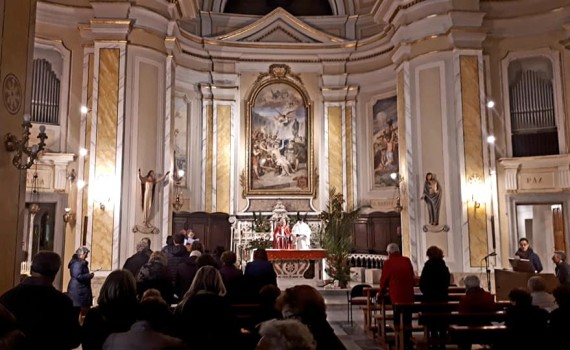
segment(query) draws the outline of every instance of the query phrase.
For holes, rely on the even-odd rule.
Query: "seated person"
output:
[[[548,320],[548,312],[532,304],[532,298],[529,292],[521,288],[515,288],[509,294],[509,298],[511,305],[507,309],[506,325],[509,331],[509,347],[515,349],[540,349],[544,342]]]
[[[551,312],[558,307],[555,300],[554,296],[546,291],[546,285],[542,277],[538,276],[532,276],[527,282],[527,288],[531,294],[532,300],[532,305],[538,306],[538,307],[547,311],[547,312]]]
[[[465,295],[460,298],[458,313],[478,313],[493,312],[497,310],[497,308],[494,300],[494,296],[480,287],[480,281],[478,277],[474,275],[467,275],[464,280],[466,291]]]
[[[257,350],[316,350],[316,344],[310,330],[303,324],[297,320],[289,319],[287,320],[270,320],[262,323],[260,329],[261,338],[257,346]]]

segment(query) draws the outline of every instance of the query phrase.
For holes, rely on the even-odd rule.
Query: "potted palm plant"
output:
[[[326,266],[325,271],[334,281],[338,281],[338,285],[342,288],[346,288],[350,279],[350,268],[349,255],[353,246],[352,241],[353,225],[359,214],[359,208],[349,212],[343,209],[344,199],[342,193],[337,192],[334,187],[329,190],[329,202],[325,211],[321,213],[322,228],[320,234],[320,243],[322,248],[326,250]]]

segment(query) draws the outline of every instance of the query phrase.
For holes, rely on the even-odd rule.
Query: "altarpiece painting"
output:
[[[306,92],[299,77],[291,73],[289,67],[285,65],[272,65],[268,73],[260,74],[253,89],[248,98],[246,108],[246,138],[248,156],[246,162],[246,168],[242,184],[246,195],[312,195],[314,191],[314,180],[311,106]]]
[[[399,162],[398,149],[399,151],[398,136],[397,103],[396,95],[388,98],[380,99],[375,102],[372,108],[372,137],[373,155],[374,187],[377,188],[387,186],[392,186],[396,184],[390,175],[399,172]]]

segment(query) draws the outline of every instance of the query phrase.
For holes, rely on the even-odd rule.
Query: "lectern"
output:
[[[517,272],[510,270],[503,270],[497,269],[495,272],[495,278],[496,300],[499,301],[503,301],[508,300],[508,295],[511,290],[515,288],[527,288],[527,282],[529,278],[535,275],[538,275],[542,277],[546,283],[547,291],[550,292],[558,286],[559,282],[555,275],[551,273],[536,274],[531,272]]]

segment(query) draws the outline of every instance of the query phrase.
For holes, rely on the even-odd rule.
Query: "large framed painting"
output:
[[[375,102],[372,107],[372,160],[374,176],[374,187],[379,188],[387,186],[392,186],[397,183],[392,179],[391,174],[399,172],[399,155],[398,130],[397,107],[397,98],[395,96],[387,98],[380,99]]]
[[[246,133],[247,155],[245,172],[242,176],[242,185],[244,189],[244,195],[313,195],[315,187],[313,160],[312,115],[311,105],[301,80],[297,75],[291,74],[289,66],[284,65],[272,65],[268,73],[261,73],[246,101]]]

